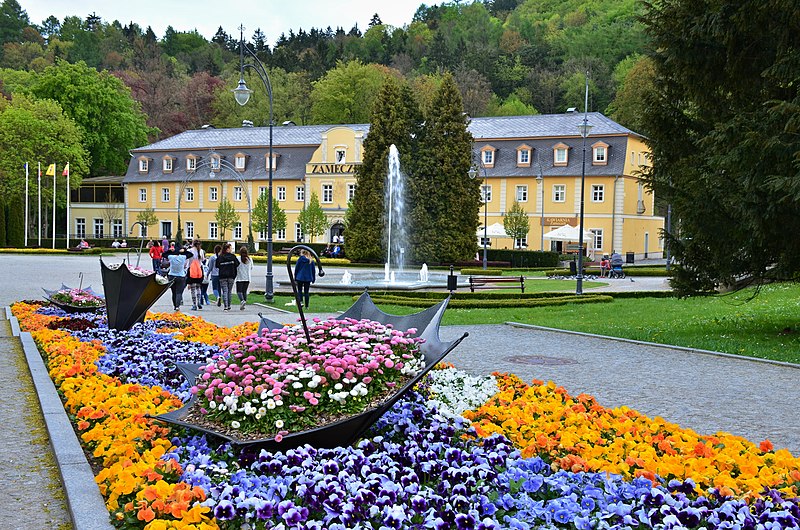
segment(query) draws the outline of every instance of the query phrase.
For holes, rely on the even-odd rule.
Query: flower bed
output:
[[[154,275],[156,282],[162,285],[169,283],[169,279],[159,272],[126,263],[127,268],[134,276],[141,277],[146,277]],[[117,270],[124,264],[120,263],[114,263],[106,266],[111,271]]]
[[[81,340],[64,331],[45,327],[65,315],[41,315],[37,305],[15,304],[12,309],[23,328],[31,331],[85,443],[103,468],[96,478],[116,525],[121,528],[327,529],[430,528],[523,528],[668,528],[800,528],[800,508],[797,500],[798,458],[732,437],[705,437],[625,409],[604,409],[589,396],[572,397],[554,384],[526,385],[512,376],[474,379],[453,369],[442,370],[381,418],[365,439],[350,447],[317,450],[307,447],[282,452],[235,455],[227,445],[216,445],[148,420],[144,417],[182,405],[169,390],[133,383],[129,380],[163,368],[163,361],[146,362],[154,352],[138,343],[153,341],[166,352],[191,351],[200,359],[217,350],[192,347],[173,333],[159,337],[158,330],[177,323],[160,314],[133,329],[136,340],[98,328],[81,331]],[[671,443],[673,461],[697,472],[694,479],[671,475],[655,476],[656,459],[638,457],[645,454],[669,453]],[[736,488],[726,490],[702,478],[722,474],[736,463]],[[472,428],[466,419],[455,416],[465,406],[475,407]],[[430,403],[433,398],[453,408],[446,416]],[[610,470],[625,463],[630,469]],[[458,396],[469,396],[466,406]]]

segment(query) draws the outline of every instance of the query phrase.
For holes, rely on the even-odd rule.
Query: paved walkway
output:
[[[694,353],[681,350],[557,332],[500,325],[442,327],[441,337],[449,340],[466,332],[471,335],[446,358],[458,367],[480,375],[498,371],[514,372],[527,382],[533,379],[552,380],[574,394],[583,392],[595,395],[601,404],[613,407],[626,405],[648,415],[658,416],[705,434],[727,431],[757,442],[769,437],[776,447],[786,447],[800,456],[800,422],[796,407],[800,400],[799,369],[746,360]],[[0,518],[5,521],[18,521],[18,514],[35,512],[44,519],[21,522],[14,528],[55,528],[68,518],[59,494],[58,476],[48,467],[51,458],[32,386],[15,341],[8,338],[7,323],[0,321],[0,341],[4,354],[0,360],[0,422],[7,427],[0,448]],[[42,298],[41,286],[53,289],[63,283],[76,288],[79,284],[78,272],[84,272],[83,285],[103,290],[97,256],[69,256],[61,257],[6,255],[0,257],[4,270],[22,271],[28,282],[7,282],[0,296],[0,305],[5,306],[17,300]],[[281,314],[267,307],[251,304],[243,311],[224,312],[213,306],[197,314],[222,326],[257,320],[259,310],[277,321],[291,321],[297,316]],[[609,286],[597,290],[668,290],[664,278],[638,278],[634,280],[611,280]],[[252,289],[264,290],[264,265],[257,265]],[[152,308],[157,311],[172,310],[167,294]],[[275,281],[286,281],[285,266],[275,266]],[[328,271],[332,281],[343,273],[341,269]]]

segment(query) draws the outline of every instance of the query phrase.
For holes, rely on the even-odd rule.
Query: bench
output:
[[[491,289],[514,288],[520,288],[521,292],[524,293],[524,276],[514,277],[483,277],[469,276],[470,291],[474,293],[476,289]]]

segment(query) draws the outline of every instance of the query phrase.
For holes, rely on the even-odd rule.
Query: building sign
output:
[[[577,217],[545,217],[543,221],[543,226],[559,226],[568,225],[575,226],[579,223]]]
[[[310,174],[353,174],[355,166],[355,164],[339,164],[324,163],[320,164],[308,164],[311,168]]]

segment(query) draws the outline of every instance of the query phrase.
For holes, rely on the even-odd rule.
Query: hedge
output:
[[[489,268],[485,269],[479,268],[463,268],[460,272],[462,276],[474,275],[477,276],[502,276],[504,272],[504,269],[494,268]]]
[[[672,272],[660,267],[641,267],[630,266],[622,268],[627,276],[654,277],[662,277],[671,276]],[[546,275],[551,276],[568,276],[571,274],[570,269],[561,268],[557,269],[551,269],[546,271]],[[584,274],[589,274],[599,276],[601,268],[593,266],[584,268]]]
[[[573,295],[553,297],[526,298],[485,299],[476,297],[471,299],[458,298],[450,300],[448,307],[456,309],[470,309],[516,307],[534,307],[557,306],[575,303],[608,303],[614,300],[612,296],[596,294],[590,294],[581,296]],[[376,303],[382,303],[401,306],[426,308],[430,305],[429,301],[420,298],[401,296],[373,296],[372,300]],[[359,297],[353,296],[354,301]]]
[[[559,257],[558,253],[546,251],[545,252],[539,251],[517,250],[497,249],[499,250],[487,250],[487,259],[490,261],[501,261],[508,262],[513,268],[538,267],[556,267],[559,263]]]

